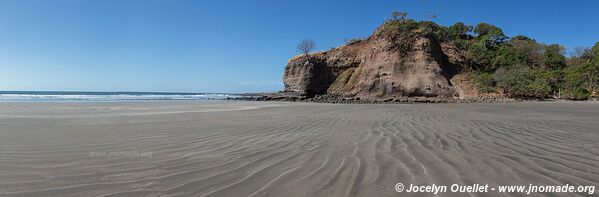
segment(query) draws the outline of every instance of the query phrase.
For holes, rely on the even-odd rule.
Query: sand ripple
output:
[[[401,196],[393,188],[396,183],[427,185],[475,184],[506,185],[599,185],[599,105],[591,103],[448,104],[430,105],[343,105],[292,103],[211,102],[160,102],[156,103],[75,103],[39,104],[7,103],[0,106],[0,196]],[[521,194],[479,193],[452,194],[446,193],[439,196],[522,196]],[[134,152],[138,155],[96,156],[89,152]],[[583,193],[551,194],[557,196],[588,196]],[[431,194],[415,194],[412,196],[434,196]]]

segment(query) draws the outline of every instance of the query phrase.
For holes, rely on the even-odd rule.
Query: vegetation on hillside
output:
[[[501,28],[485,23],[480,23],[475,26],[471,26],[460,22],[448,27],[442,26],[430,21],[417,21],[407,18],[407,13],[394,12],[391,18],[383,25],[386,35],[395,41],[393,47],[405,52],[410,48],[415,34],[425,35],[440,42],[448,43],[465,52],[467,62],[463,69],[481,92],[491,93],[495,92],[505,94],[511,97],[526,98],[559,98],[575,100],[584,100],[597,96],[597,89],[599,85],[599,41],[591,48],[577,48],[575,53],[567,58],[565,54],[566,48],[557,44],[546,44],[540,43],[533,39],[522,35],[511,37],[506,36]]]

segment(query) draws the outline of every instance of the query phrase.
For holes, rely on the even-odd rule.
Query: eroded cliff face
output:
[[[450,46],[436,41],[430,36],[416,32],[406,41],[399,41],[386,33],[384,28],[380,27],[368,39],[327,51],[312,54],[308,57],[304,56],[297,56],[290,59],[286,67],[283,79],[285,86],[285,92],[290,93],[302,94],[308,97],[327,94],[338,95],[344,97],[354,97],[380,99],[389,98],[421,96],[426,97],[453,98],[458,97],[458,93],[450,81],[459,69],[461,59],[460,52]],[[397,47],[398,41],[403,47]]]

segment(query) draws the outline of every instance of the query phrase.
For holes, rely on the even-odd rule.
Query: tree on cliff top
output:
[[[467,34],[473,30],[473,27],[469,25],[465,25],[464,23],[460,22],[458,22],[448,28],[448,32],[449,36],[453,39],[458,38],[465,38]]]
[[[489,46],[489,45],[494,46],[499,44],[508,38],[506,37],[501,28],[485,23],[480,23],[474,27],[474,33],[478,35],[479,40],[481,40],[485,41],[486,45]]]
[[[309,59],[307,60],[310,60],[309,57],[310,52],[312,52],[316,46],[315,42],[311,40],[307,39],[304,40],[303,40],[297,45],[297,49]]]
[[[403,20],[401,21],[405,20],[408,14],[407,12],[402,12],[394,11],[392,14],[392,19],[395,20]]]

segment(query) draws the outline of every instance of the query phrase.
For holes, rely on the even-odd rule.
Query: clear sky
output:
[[[433,14],[438,17],[432,20],[445,26],[460,21],[470,24],[485,22],[501,27],[508,36],[523,34],[544,43],[559,43],[571,50],[577,46],[589,47],[599,40],[599,0],[552,1],[516,0],[496,1],[464,0],[201,0],[1,0],[0,5],[0,90],[63,90],[86,91],[158,91],[181,92],[244,92],[273,91],[282,89],[281,77],[287,60],[298,53],[295,48],[298,42],[305,38],[315,40],[320,51],[343,44],[345,39],[367,36],[395,10],[408,12],[411,18],[429,20]]]

